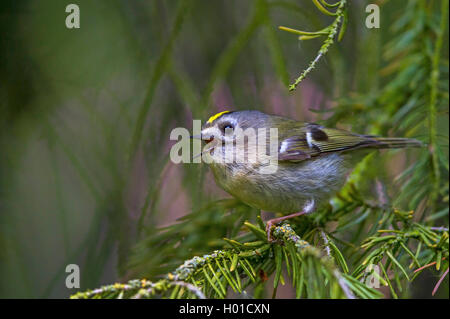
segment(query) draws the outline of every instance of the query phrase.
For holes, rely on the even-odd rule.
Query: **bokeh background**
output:
[[[318,30],[330,24],[334,18],[321,14],[310,0],[189,1],[137,0],[17,1],[3,0],[0,7],[0,298],[67,297],[75,291],[65,288],[65,265],[73,263],[81,267],[81,284],[83,289],[142,276],[158,276],[197,252],[209,251],[224,234],[222,214],[194,221],[191,229],[179,229],[189,234],[192,248],[174,254],[172,262],[161,268],[161,257],[151,239],[156,227],[171,225],[176,219],[203,208],[210,200],[230,197],[216,186],[209,171],[201,165],[173,165],[166,157],[174,142],[169,140],[170,131],[176,127],[192,128],[192,119],[204,119],[222,110],[256,109],[307,121],[326,121],[333,114],[324,112],[352,98],[352,106],[358,105],[359,112],[343,112],[337,126],[365,133],[406,134],[405,129],[386,129],[389,112],[364,112],[365,104],[375,100],[383,85],[396,75],[385,68],[390,64],[389,48],[399,31],[392,27],[399,24],[407,11],[417,10],[403,1],[350,1],[347,30],[343,40],[335,45],[293,93],[286,88],[314,58],[323,40],[298,41],[297,36],[277,29],[280,25],[307,30]],[[395,195],[394,177],[419,155],[409,151],[395,153],[375,166],[371,177],[381,176]],[[373,2],[381,7],[381,29],[365,28],[366,5]],[[409,296],[428,297],[437,279],[435,274],[425,274]],[[79,4],[81,14],[81,29],[67,29],[65,8],[70,3]],[[444,150],[448,155],[448,92],[443,114],[439,118],[440,143],[447,145]],[[431,1],[424,11],[439,14],[440,1]],[[447,208],[437,221],[448,226],[448,201]],[[448,66],[448,42],[444,41],[442,55]],[[412,46],[417,39],[411,30],[410,40],[398,45]],[[440,296],[448,296],[448,280],[446,280]],[[414,120],[426,121],[425,112]],[[420,137],[421,131],[417,130],[409,136]],[[442,76],[448,78],[448,70],[444,67]],[[414,73],[406,76],[413,81]],[[411,60],[419,65],[423,60]]]

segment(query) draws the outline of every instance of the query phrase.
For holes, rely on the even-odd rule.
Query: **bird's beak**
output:
[[[214,138],[214,137],[210,135],[198,134],[197,135],[193,135],[189,137],[192,139],[199,139],[203,140],[207,143],[211,142]]]
[[[192,139],[199,139],[205,141],[207,145],[208,144],[214,140],[214,137],[211,135],[200,134],[196,135],[193,135],[189,137]],[[196,157],[201,157],[204,153],[208,152],[214,148],[215,147],[213,144],[213,146],[201,152],[193,157],[193,159],[198,158]]]

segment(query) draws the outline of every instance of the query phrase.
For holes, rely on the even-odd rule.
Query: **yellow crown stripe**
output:
[[[231,111],[224,111],[219,113],[218,113],[212,116],[208,119],[207,123],[211,123],[215,120],[221,116],[226,113],[228,113]]]

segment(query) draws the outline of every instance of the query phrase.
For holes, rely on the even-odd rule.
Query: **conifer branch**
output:
[[[313,0],[313,2],[320,11],[325,14],[336,17],[332,24],[322,30],[314,32],[308,32],[280,26],[280,30],[286,31],[300,35],[298,40],[307,40],[316,38],[322,36],[326,36],[326,38],[313,61],[311,61],[309,65],[291,85],[289,85],[289,91],[295,90],[298,85],[316,66],[321,57],[325,55],[335,40],[335,36],[339,31],[338,41],[341,40],[345,32],[346,22],[347,24],[346,6],[347,2],[346,0],[342,0],[335,4],[331,5],[327,4],[323,1]],[[323,4],[329,7],[339,5],[335,13],[331,12],[322,5]]]

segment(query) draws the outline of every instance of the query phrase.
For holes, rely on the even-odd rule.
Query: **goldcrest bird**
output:
[[[201,156],[209,156],[208,163],[212,170],[216,183],[231,195],[252,207],[269,212],[282,213],[283,217],[272,219],[265,224],[269,242],[272,241],[271,227],[284,220],[312,212],[321,205],[326,203],[344,184],[349,173],[359,160],[370,150],[388,148],[419,147],[423,145],[419,140],[404,138],[388,138],[357,134],[341,129],[329,128],[313,123],[306,123],[275,115],[270,115],[257,111],[248,111],[221,112],[211,117],[202,127],[200,138],[207,142]],[[259,133],[260,129],[266,129],[266,135],[255,134],[257,138],[251,143],[249,137],[238,136],[252,130]],[[258,145],[264,145],[265,151],[257,154],[266,155],[266,161],[261,161],[258,155],[254,161],[248,160],[258,152]],[[269,163],[277,163],[276,170],[262,171]],[[232,158],[226,156],[226,142],[231,150]],[[267,151],[270,147],[277,151],[272,153]],[[270,137],[270,129],[277,133]],[[236,143],[239,139],[244,143]],[[237,158],[237,154],[241,154],[241,158]]]

